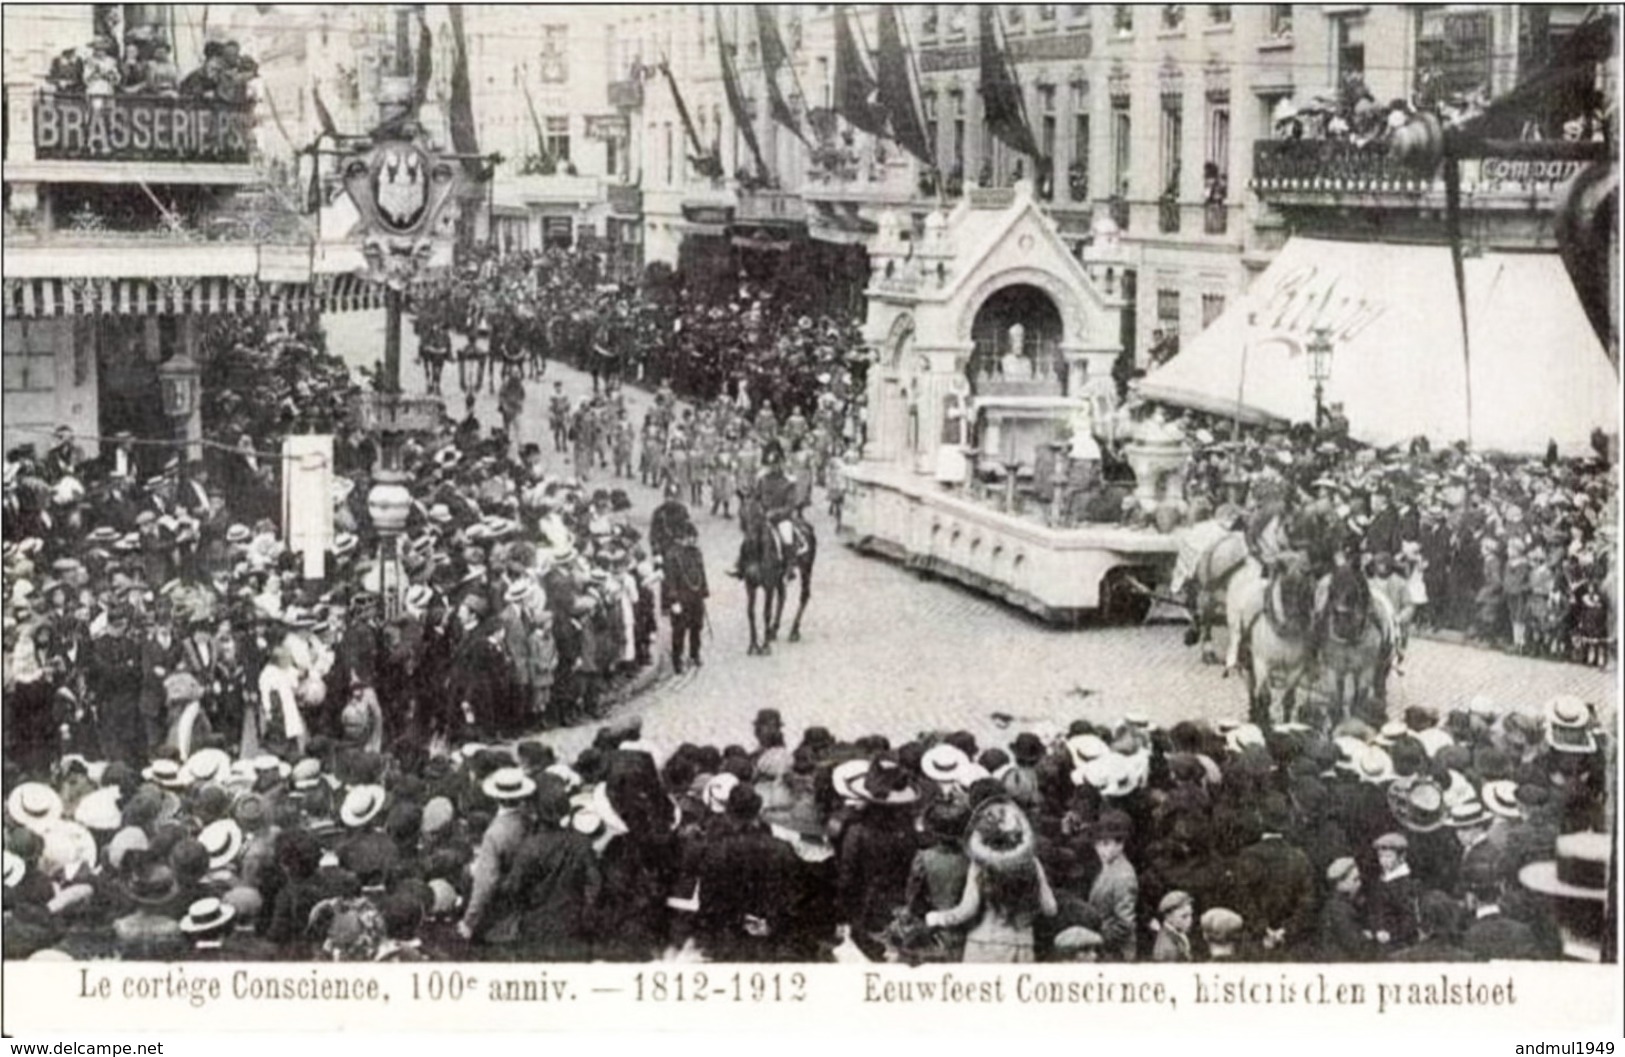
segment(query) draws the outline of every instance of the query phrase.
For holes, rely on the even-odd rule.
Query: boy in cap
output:
[[[1379,874],[1371,886],[1367,899],[1367,920],[1370,930],[1377,942],[1397,948],[1411,945],[1417,938],[1417,905],[1422,888],[1412,875],[1407,861],[1409,841],[1404,833],[1388,832],[1373,842]]]

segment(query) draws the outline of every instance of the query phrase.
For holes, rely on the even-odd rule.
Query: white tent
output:
[[[1587,453],[1593,428],[1619,432],[1620,378],[1590,326],[1556,253],[1485,253],[1465,260],[1471,361],[1470,388],[1449,248],[1293,237],[1245,293],[1175,358],[1143,379],[1140,392],[1153,399],[1250,420],[1312,421],[1315,401],[1305,351],[1316,328],[1327,327],[1335,348],[1324,400],[1342,404],[1354,439],[1377,446],[1397,445],[1421,434],[1437,445],[1467,440],[1478,450],[1541,454],[1552,439],[1565,454]]]

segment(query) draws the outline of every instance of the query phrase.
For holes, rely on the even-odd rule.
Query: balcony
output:
[[[147,162],[232,164],[241,165],[249,163],[254,121],[252,105],[164,97],[116,96],[93,99],[41,93],[35,98],[31,116],[34,160],[56,162]]]
[[[788,226],[806,224],[806,202],[799,194],[775,190],[740,190],[738,194],[735,218],[737,223],[743,224]]]
[[[1391,158],[1384,143],[1360,144],[1339,140],[1262,140],[1255,142],[1253,188],[1263,196],[1270,193],[1361,194],[1422,194],[1431,189],[1431,176],[1404,165]]]
[[[1175,198],[1165,197],[1158,200],[1158,218],[1159,232],[1165,234],[1179,233],[1181,227],[1180,204]]]
[[[606,199],[612,213],[622,216],[640,216],[642,212],[642,191],[640,187],[627,184],[608,184],[606,188]]]
[[[637,78],[610,82],[607,87],[607,97],[609,105],[621,110],[630,110],[642,108],[644,101],[644,89],[643,82]]]
[[[1204,233],[1208,235],[1225,235],[1228,231],[1228,219],[1229,211],[1226,203],[1219,201],[1205,203],[1203,208],[1204,224]]]

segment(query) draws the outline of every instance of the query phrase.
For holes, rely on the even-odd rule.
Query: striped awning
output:
[[[350,274],[318,275],[309,283],[265,283],[251,276],[147,279],[65,278],[6,279],[2,285],[4,318],[51,318],[108,315],[131,316],[260,314],[276,315],[341,312],[382,308],[385,297],[384,287]]]

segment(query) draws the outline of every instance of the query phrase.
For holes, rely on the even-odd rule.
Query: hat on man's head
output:
[[[1397,832],[1389,832],[1380,836],[1373,841],[1373,847],[1377,850],[1389,850],[1404,851],[1408,850],[1409,842],[1405,835]]]
[[[223,931],[231,925],[236,915],[236,908],[217,897],[208,897],[193,902],[189,907],[179,926],[182,932],[191,935],[208,935]]]
[[[480,786],[486,796],[499,802],[510,803],[521,801],[535,793],[536,787],[534,780],[519,767],[507,766],[497,769],[487,776]]]
[[[1517,795],[1518,789],[1517,783],[1510,780],[1497,780],[1485,782],[1480,791],[1482,801],[1491,814],[1508,819],[1517,819],[1523,817],[1523,811]]]
[[[244,848],[245,838],[242,828],[235,820],[222,818],[203,827],[198,836],[198,840],[209,855],[209,869],[221,869],[235,861]]]
[[[1029,767],[1037,765],[1046,755],[1045,743],[1033,732],[1021,732],[1009,745],[1011,755],[1018,765]]]
[[[1556,837],[1556,859],[1531,863],[1519,869],[1519,880],[1527,888],[1537,893],[1560,898],[1606,901],[1609,891],[1609,863],[1613,848],[1612,838],[1608,834],[1593,832],[1573,832]]]
[[[54,788],[39,782],[25,782],[16,787],[7,799],[7,814],[20,825],[37,833],[62,818],[64,807],[62,799]]]
[[[970,762],[963,752],[955,746],[944,742],[934,745],[920,757],[920,770],[925,777],[936,782],[945,783],[954,781],[959,771]]]
[[[1559,695],[1548,700],[1544,705],[1547,744],[1556,752],[1587,754],[1596,751],[1596,741],[1591,729],[1593,719],[1591,707],[1582,699],[1574,695]]]
[[[340,809],[340,821],[347,827],[358,828],[367,824],[379,815],[386,803],[386,793],[381,786],[368,784],[352,787],[346,795]]]
[[[1211,944],[1216,943],[1225,944],[1233,942],[1239,938],[1245,923],[1241,915],[1227,908],[1215,907],[1201,914],[1200,925],[1204,939]]]
[[[1343,881],[1351,875],[1357,873],[1357,866],[1355,860],[1351,857],[1344,856],[1336,859],[1327,866],[1326,875],[1328,883],[1335,886]]]
[[[1158,917],[1164,917],[1182,908],[1194,904],[1194,899],[1190,894],[1181,890],[1173,890],[1164,895],[1158,905]]]

